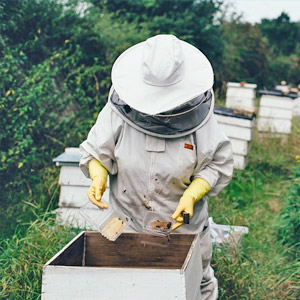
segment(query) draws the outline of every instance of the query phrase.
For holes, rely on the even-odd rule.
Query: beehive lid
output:
[[[78,165],[80,161],[81,155],[79,151],[79,148],[73,148],[75,147],[70,148],[66,148],[64,153],[61,154],[52,160],[55,162],[57,166],[68,165]]]
[[[234,109],[229,108],[225,107],[217,106],[214,109],[214,113],[220,115],[231,117],[243,119],[248,120],[252,120],[254,116],[250,117],[245,115],[239,114],[234,113]]]
[[[232,88],[230,87],[237,88],[253,89],[256,89],[257,85],[255,84],[248,83],[238,82],[228,82],[227,84],[227,88]]]
[[[294,92],[290,92],[286,94],[281,92],[280,90],[260,90],[258,91],[260,95],[266,95],[282,97],[287,97],[293,99],[299,98],[298,97],[297,93]]]

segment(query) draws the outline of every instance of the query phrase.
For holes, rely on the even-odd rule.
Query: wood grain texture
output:
[[[138,268],[156,268],[181,269],[194,239],[196,235],[171,234],[169,243],[166,238],[158,237],[140,233],[124,233],[114,242],[109,241],[96,232],[86,232],[86,245],[85,266],[115,267]],[[144,245],[143,241],[159,244],[166,243],[167,247],[162,247],[152,246],[148,244]]]
[[[51,261],[49,265],[53,265],[72,266],[82,266],[83,261],[84,243],[85,236],[84,234],[80,234],[77,239],[73,240],[72,244],[71,244],[66,248],[52,261]]]

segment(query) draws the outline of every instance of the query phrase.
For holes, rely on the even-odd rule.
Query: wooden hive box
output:
[[[59,178],[60,191],[59,202],[59,207],[56,211],[56,220],[58,224],[65,225],[69,225],[76,228],[88,228],[89,226],[79,213],[79,210],[88,200],[87,192],[92,181],[84,176],[79,167],[80,155],[79,148],[66,148],[64,153],[53,159],[57,166],[61,167]],[[109,183],[107,189],[103,195],[102,199],[107,202],[109,201]],[[95,213],[91,209],[91,214]],[[94,210],[98,210],[96,206]]]
[[[215,107],[214,112],[217,120],[221,128],[230,140],[232,144],[234,159],[234,167],[237,169],[243,169],[246,167],[248,160],[248,156],[250,149],[250,145],[253,133],[254,123],[254,118],[234,113],[233,109],[221,107]]]
[[[199,235],[171,234],[169,243],[165,240],[166,248],[153,246],[163,238],[141,233],[124,233],[114,242],[109,241],[96,232],[82,232],[44,265],[42,280],[42,300],[54,300],[58,299],[69,300],[107,300],[112,299],[133,300],[154,300],[161,299],[166,300],[170,299],[189,300],[200,300],[200,285],[202,278],[202,266],[199,239]],[[146,245],[143,241],[147,241]]]
[[[226,99],[226,103],[225,106],[233,109],[237,107],[254,108],[255,106],[254,100],[255,98],[255,90],[257,86],[256,84],[251,84],[245,83],[245,84],[234,82],[228,82],[227,85]]]
[[[289,134],[291,131],[294,101],[296,101],[289,97],[285,97],[277,95],[269,94],[266,93],[261,96],[259,108],[259,115],[257,123],[257,127],[260,132],[269,132],[283,134]]]

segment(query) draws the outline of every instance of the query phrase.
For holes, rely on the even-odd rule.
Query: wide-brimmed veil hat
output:
[[[136,110],[149,115],[153,115],[168,111],[174,108],[178,107],[211,89],[213,85],[213,70],[209,61],[202,52],[192,45],[184,41],[180,40],[173,35],[158,35],[148,39],[129,48],[120,55],[115,62],[112,69],[112,83],[116,92],[120,98],[130,106]]]

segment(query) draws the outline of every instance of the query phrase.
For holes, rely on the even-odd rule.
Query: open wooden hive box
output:
[[[153,300],[162,299],[196,300],[201,299],[199,287],[202,279],[202,268],[199,239],[198,235],[188,234],[171,234],[170,239],[139,233],[124,233],[114,242],[109,241],[97,232],[82,232],[44,265],[42,284],[42,300],[67,299],[93,300],[100,299],[106,300],[111,299],[132,299],[136,300],[149,299]]]

